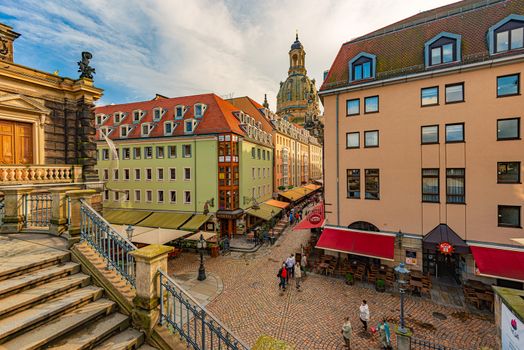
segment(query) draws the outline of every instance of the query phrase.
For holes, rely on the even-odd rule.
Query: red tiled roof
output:
[[[470,63],[484,60],[489,57],[489,53],[486,41],[486,34],[490,27],[511,14],[524,14],[524,1],[520,0],[465,0],[421,13],[355,39],[343,44],[338,53],[320,90],[322,91],[338,87],[350,85],[349,81],[348,64],[351,59],[363,51],[377,56],[376,79],[379,80],[424,71],[424,43],[443,31],[462,35],[462,63]],[[359,81],[351,84],[363,83]]]
[[[254,100],[247,96],[239,97],[226,100],[238,108],[242,109],[246,113],[252,117],[257,121],[261,122],[263,130],[271,134],[274,128],[270,121],[267,119],[262,111],[264,107]]]
[[[148,137],[160,137],[164,136],[164,123],[167,121],[173,121],[178,124],[173,132],[173,136],[184,136],[184,129],[183,120],[194,118],[194,105],[200,103],[207,105],[207,107],[202,118],[195,118],[199,121],[192,135],[199,135],[230,132],[245,136],[245,132],[240,127],[240,122],[232,113],[240,109],[212,93],[206,94],[172,98],[163,98],[146,101],[123,104],[102,106],[95,108],[95,114],[104,114],[110,116],[101,126],[115,127],[113,115],[116,112],[123,112],[127,114],[125,118],[117,126],[109,136],[112,139],[120,139],[120,130],[119,125],[131,125],[135,128],[129,133],[127,139],[134,138],[141,138],[141,123],[151,122],[154,126]],[[182,120],[175,120],[174,115],[174,110],[177,105],[183,105],[189,107]],[[153,122],[154,108],[161,107],[167,110],[159,122]],[[133,124],[132,119],[133,110],[141,110],[147,113],[137,124]],[[97,130],[97,139],[99,139],[99,130]]]

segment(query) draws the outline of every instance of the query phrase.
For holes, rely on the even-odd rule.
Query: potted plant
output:
[[[381,292],[385,292],[385,281],[382,279],[377,279],[376,282],[376,291]]]
[[[355,284],[354,283],[354,278],[352,273],[347,273],[345,276],[346,284],[351,285]]]

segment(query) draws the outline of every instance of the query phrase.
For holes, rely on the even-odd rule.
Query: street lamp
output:
[[[133,226],[129,224],[125,230],[127,237],[129,241],[132,241],[133,236],[134,228]]]
[[[206,248],[206,242],[204,239],[202,233],[197,243],[197,247],[200,253],[200,265],[197,278],[200,282],[206,279],[205,267],[204,266],[203,259],[203,255],[204,251]]]
[[[404,263],[400,263],[394,270],[396,271],[400,294],[400,325],[398,331],[403,334],[407,334],[407,329],[405,328],[404,317],[404,299],[405,289],[408,282],[408,278],[410,271],[406,269]]]

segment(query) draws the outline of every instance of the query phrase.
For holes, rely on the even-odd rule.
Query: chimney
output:
[[[13,51],[13,43],[20,35],[12,30],[12,27],[8,26],[4,24],[0,23],[0,60],[9,62],[13,62],[14,58]]]

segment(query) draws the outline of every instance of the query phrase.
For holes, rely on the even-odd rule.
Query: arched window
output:
[[[513,14],[493,25],[488,31],[488,45],[490,54],[494,54],[506,52],[512,50],[524,48],[524,16]]]
[[[349,62],[349,78],[350,82],[355,81],[375,78],[376,62],[376,56],[371,54],[365,53],[360,53],[351,60]]]
[[[442,32],[425,43],[425,55],[424,53],[426,67],[449,63],[461,61],[461,35],[446,32]]]
[[[360,230],[367,231],[379,232],[380,230],[374,225],[368,222],[362,221],[356,221],[358,222],[354,222],[347,227],[351,229],[356,229]]]

